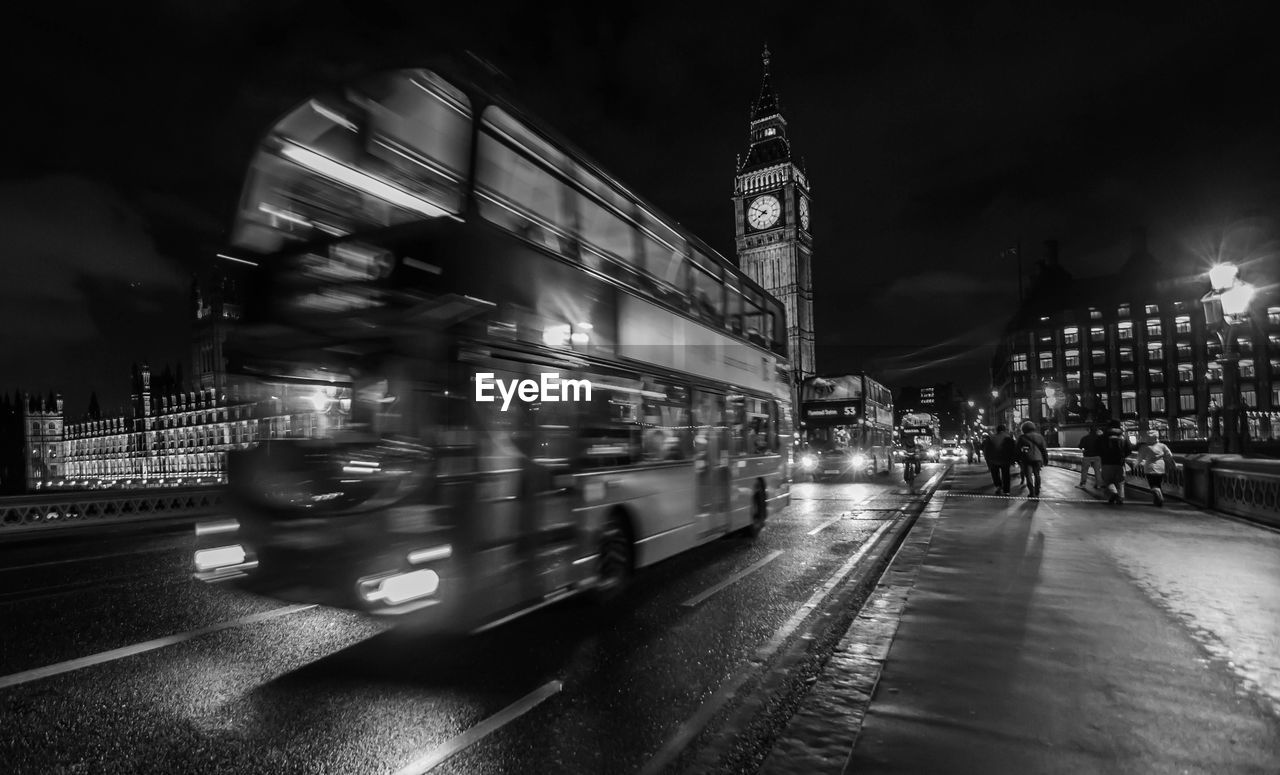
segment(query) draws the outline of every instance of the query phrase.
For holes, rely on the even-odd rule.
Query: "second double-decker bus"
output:
[[[286,114],[262,139],[245,186],[228,259],[246,272],[244,320],[226,344],[233,388],[275,418],[268,435],[227,461],[234,519],[198,528],[196,577],[211,582],[233,579],[280,598],[337,605],[379,614],[412,614],[432,628],[465,632],[488,627],[581,591],[614,598],[635,570],[729,533],[757,534],[771,510],[787,504],[787,369],[783,307],[730,263],[515,106],[480,73],[457,63],[380,73],[311,97]]]
[[[918,412],[909,412],[902,416],[900,426],[900,438],[903,446],[917,448],[923,459],[935,461],[940,460],[939,428],[940,424],[938,417],[930,413]]]
[[[802,448],[799,470],[817,480],[860,477],[890,472],[893,466],[892,443],[892,395],[889,389],[866,374],[807,377],[800,386],[799,428]]]

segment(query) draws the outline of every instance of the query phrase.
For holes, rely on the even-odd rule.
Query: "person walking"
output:
[[[1001,424],[997,426],[996,433],[984,440],[983,450],[994,485],[998,492],[1004,495],[1010,495],[1010,467],[1016,452],[1013,438],[1008,434],[1005,426]]]
[[[1121,421],[1113,419],[1109,423],[1099,442],[1098,448],[1101,472],[1100,487],[1104,487],[1108,495],[1108,503],[1123,505],[1125,496],[1124,466],[1128,456],[1133,450],[1132,444],[1124,433]]]
[[[1098,446],[1101,439],[1101,428],[1094,426],[1087,434],[1082,437],[1079,446],[1082,455],[1079,487],[1087,487],[1088,471],[1093,468],[1095,487],[1101,488],[1100,469],[1101,463],[1098,454]]]
[[[1033,422],[1027,421],[1020,426],[1021,434],[1018,440],[1018,459],[1030,498],[1039,498],[1041,490],[1041,469],[1048,459],[1047,443],[1044,437]]]
[[[1161,508],[1164,504],[1164,498],[1162,490],[1162,484],[1167,472],[1172,471],[1176,465],[1171,449],[1160,441],[1157,431],[1149,431],[1144,440],[1146,443],[1139,448],[1138,453],[1139,465],[1144,472],[1153,496],[1153,505]]]

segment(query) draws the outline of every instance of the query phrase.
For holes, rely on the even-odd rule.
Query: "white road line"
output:
[[[675,733],[639,771],[637,775],[656,775],[664,770],[688,745],[746,682],[760,663],[765,662],[773,655],[812,611],[866,554],[892,522],[884,522],[851,558],[838,570],[777,630],[772,638],[758,650],[752,664],[734,675],[718,688],[708,700],[688,719],[682,723]]]
[[[0,677],[0,689],[34,681],[162,648],[223,630],[252,624],[304,611],[316,607],[312,604],[288,606],[223,622],[205,627],[103,652],[96,654]]]
[[[529,711],[547,699],[562,691],[564,685],[558,680],[553,680],[544,685],[475,726],[448,740],[427,754],[396,771],[395,775],[422,775],[458,752],[468,747]]]
[[[845,562],[779,629],[769,641],[757,650],[756,657],[757,661],[766,661],[796,629],[808,615],[861,560],[892,523],[892,520],[883,522],[851,558]]]
[[[685,607],[695,607],[723,589],[759,569],[783,554],[782,550],[775,550],[766,557],[705,591],[680,604]]]
[[[815,528],[807,533],[808,536],[812,536],[828,527],[837,523],[843,519],[843,515],[835,518]]]

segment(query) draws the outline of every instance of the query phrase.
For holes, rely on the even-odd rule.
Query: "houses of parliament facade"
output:
[[[68,418],[61,395],[4,397],[0,402],[0,492],[40,492],[53,489],[140,488],[224,483],[228,451],[249,447],[257,441],[286,435],[314,419],[285,411],[281,403],[241,393],[236,384],[228,384],[222,349],[226,336],[241,314],[233,283],[222,277],[205,289],[193,283],[193,373],[189,382],[168,372],[154,373],[147,364],[133,366],[131,397],[127,413],[103,417],[92,403],[86,417]]]

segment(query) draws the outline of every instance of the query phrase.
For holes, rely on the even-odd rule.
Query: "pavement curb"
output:
[[[816,775],[843,772],[859,734],[918,570],[927,554],[944,500],[933,496],[953,475],[949,467],[927,486],[920,510],[899,528],[881,539],[886,545],[866,567],[873,571],[846,584],[863,583],[875,574],[877,583],[825,664],[820,675],[803,699],[758,772],[767,775]]]

